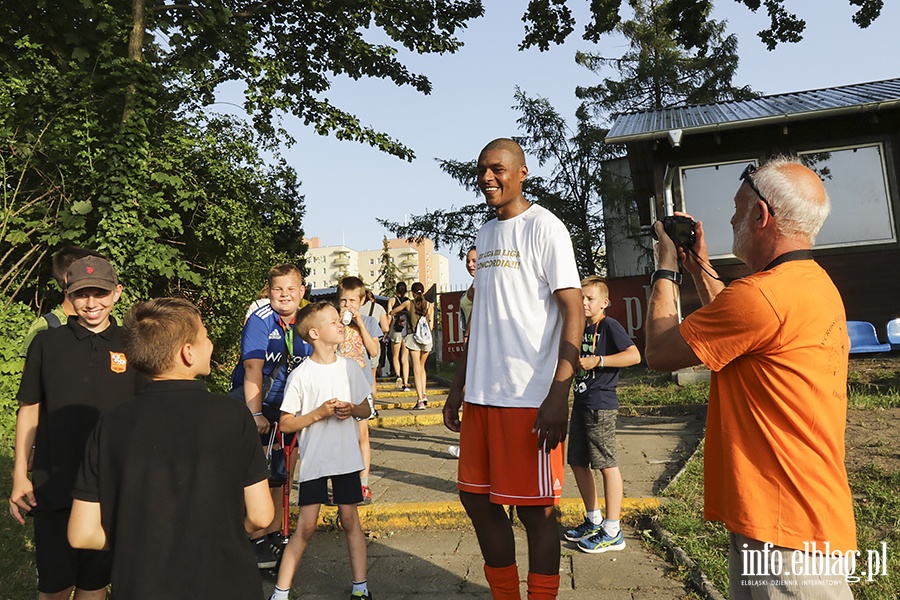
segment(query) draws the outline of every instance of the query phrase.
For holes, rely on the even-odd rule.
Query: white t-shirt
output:
[[[557,217],[541,206],[533,205],[518,216],[502,221],[495,219],[485,224],[478,233],[475,244],[478,252],[474,284],[475,290],[469,334],[465,400],[474,404],[504,407],[539,407],[547,395],[557,366],[562,320],[553,292],[561,289],[581,287],[569,232]]]
[[[371,389],[357,363],[337,356],[336,362],[329,364],[321,364],[308,359],[292,370],[287,380],[281,411],[297,415],[310,413],[332,398],[357,404],[364,402]],[[324,477],[362,471],[364,465],[360,451],[357,420],[352,417],[340,421],[335,415],[300,430],[299,445],[299,465],[298,482],[313,480]]]

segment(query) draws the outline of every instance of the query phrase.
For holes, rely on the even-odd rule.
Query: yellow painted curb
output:
[[[472,525],[459,500],[447,501],[382,504],[376,503],[358,506],[362,528],[367,531],[386,531],[410,528],[453,529]],[[559,519],[561,524],[580,524],[584,517],[584,508],[580,498],[563,498],[559,505]],[[633,512],[656,508],[660,505],[660,499],[656,497],[624,498],[622,508],[622,516]],[[319,514],[318,529],[339,529],[338,508],[333,506],[322,506]],[[291,510],[291,528],[295,527],[299,507],[293,506]]]
[[[439,425],[443,424],[443,418],[442,414],[410,414],[404,415],[380,416],[369,420],[370,427],[377,428],[395,428]]]
[[[406,392],[398,390],[389,390],[380,388],[377,392],[376,397],[376,401],[385,398],[416,398],[416,392],[411,387],[411,390]],[[449,392],[449,388],[429,388],[425,389],[428,396],[446,396]]]
[[[381,410],[413,410],[417,402],[418,401],[414,398],[407,401],[396,401],[392,402],[381,399],[376,399],[375,402],[376,409]],[[445,398],[436,399],[430,398],[428,400],[428,408],[442,408],[445,403]]]

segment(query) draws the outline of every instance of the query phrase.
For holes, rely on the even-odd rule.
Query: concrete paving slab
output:
[[[458,499],[456,480],[458,461],[449,455],[446,447],[458,444],[458,435],[446,430],[442,424],[422,424],[422,416],[440,416],[437,406],[425,411],[405,411],[413,417],[409,425],[371,427],[372,466],[369,481],[375,502],[360,507],[360,517],[368,536],[369,583],[377,600],[429,600],[490,599],[490,593],[483,574],[483,561],[475,535]],[[634,531],[625,528],[627,548],[620,552],[591,555],[579,552],[572,544],[562,541],[560,600],[615,600],[686,599],[691,597],[685,586],[671,576],[672,569],[663,559],[646,549]],[[685,415],[619,415],[617,431],[619,464],[625,481],[626,511],[658,501],[657,496],[702,439],[705,415],[700,411]],[[349,598],[350,574],[345,538],[335,527],[336,507],[322,507],[320,522],[329,526],[315,534],[295,578],[291,599],[309,600]],[[573,476],[567,470],[560,507],[562,526],[578,525],[584,512]],[[524,599],[527,564],[525,532],[518,523],[514,528]],[[269,575],[265,584],[267,598],[274,586],[274,575]],[[392,408],[384,413],[404,412]]]
[[[483,572],[483,563],[474,533],[470,530],[443,530],[439,531],[406,530],[371,538],[367,545],[369,586],[377,600],[460,599],[467,598],[487,600],[491,597]],[[614,553],[589,555],[563,547],[559,600],[617,599],[630,600],[656,599],[685,600],[691,597],[682,584],[671,577],[671,568],[659,557],[646,551],[634,533],[628,530],[626,550]],[[340,532],[324,531],[315,534],[302,561],[292,587],[292,598],[313,599],[344,599],[349,596],[350,576],[344,537]],[[514,527],[522,597],[526,598],[527,542],[522,527]],[[270,578],[265,583],[266,594],[271,594],[275,580]]]

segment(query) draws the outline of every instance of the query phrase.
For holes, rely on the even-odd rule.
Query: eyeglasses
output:
[[[769,202],[762,194],[752,179],[752,174],[757,171],[757,167],[752,163],[747,165],[747,166],[741,174],[739,178],[741,181],[745,181],[755,193],[765,204],[771,216],[775,216],[774,210]]]

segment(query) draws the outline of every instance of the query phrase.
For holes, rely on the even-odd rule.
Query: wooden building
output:
[[[634,199],[606,207],[611,218],[607,237],[610,287],[613,298],[621,298],[609,310],[641,342],[652,264],[646,232],[650,224],[673,209],[683,211],[703,222],[712,262],[719,273],[734,279],[749,272],[731,253],[733,198],[739,186],[739,176],[749,162],[759,165],[775,154],[799,155],[821,176],[832,202],[832,211],[816,240],[814,257],[831,275],[844,299],[848,319],[871,321],[884,340],[886,321],[900,316],[900,245],[896,228],[900,211],[900,78],[833,88],[767,96],[752,100],[682,107],[620,115],[615,121],[605,141],[627,146],[627,164],[611,165],[612,170],[630,174]],[[688,276],[682,288],[682,314],[687,314],[700,305]]]

